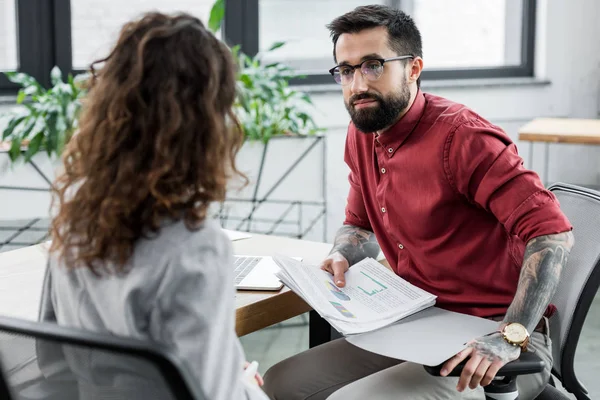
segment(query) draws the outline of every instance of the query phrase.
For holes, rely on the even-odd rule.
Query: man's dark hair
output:
[[[383,26],[387,28],[390,47],[399,55],[409,55],[422,57],[422,44],[421,35],[413,19],[401,10],[382,5],[369,5],[365,6],[360,6],[349,12],[335,19],[327,25],[333,41],[333,53],[334,61],[337,62],[336,51],[336,44],[341,34],[348,33],[357,33],[363,30]],[[416,84],[420,87],[420,77]]]

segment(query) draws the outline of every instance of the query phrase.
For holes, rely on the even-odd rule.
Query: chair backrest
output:
[[[574,367],[574,361],[575,353],[582,328],[592,302],[598,290],[600,283],[600,192],[591,189],[560,183],[556,183],[549,188],[556,196],[560,202],[561,208],[572,224],[575,243],[561,277],[557,291],[552,301],[557,307],[557,314],[550,319],[550,331],[553,347],[554,366],[553,371],[561,380],[566,388],[575,393],[585,390],[575,376]]]
[[[2,366],[2,362],[0,360],[0,399],[9,400],[13,400],[5,375],[4,370]]]
[[[36,398],[68,400],[130,399],[205,400],[204,395],[187,370],[176,358],[160,345],[138,340],[62,327],[55,324],[0,317],[0,361],[4,367],[4,375],[14,400],[27,400]],[[2,389],[0,384],[0,398],[4,399]]]

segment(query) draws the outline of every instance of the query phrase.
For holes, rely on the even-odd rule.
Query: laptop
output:
[[[235,283],[236,289],[243,290],[251,290],[278,291],[283,287],[283,283],[275,276],[275,272],[279,271],[279,267],[275,262],[272,257],[267,256],[234,255],[235,273]]]

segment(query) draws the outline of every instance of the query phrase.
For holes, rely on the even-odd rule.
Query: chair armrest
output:
[[[497,376],[513,376],[539,373],[545,368],[545,362],[532,352],[524,352],[518,359],[507,364],[498,371]],[[424,366],[425,370],[430,374],[434,376],[439,376],[444,363],[440,364],[440,365],[432,367],[428,366]],[[460,376],[465,365],[469,358],[468,358],[457,366],[448,376]]]

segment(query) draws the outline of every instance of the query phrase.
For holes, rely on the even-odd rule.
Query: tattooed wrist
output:
[[[562,270],[566,264],[568,256],[574,242],[571,231],[537,237],[529,241],[526,247],[523,264],[515,297],[507,312],[504,322],[520,322],[531,333],[543,315],[557,288]]]
[[[499,360],[505,363],[517,358],[521,351],[519,347],[513,346],[504,340],[500,333],[496,333],[492,335],[480,338],[472,342],[469,346],[475,349],[482,356],[488,359],[488,361],[493,362]]]
[[[374,233],[365,229],[350,225],[345,225],[338,230],[334,244],[330,254],[337,252],[339,252],[346,258],[350,265],[352,265],[368,257],[376,258],[380,251],[380,248]]]

